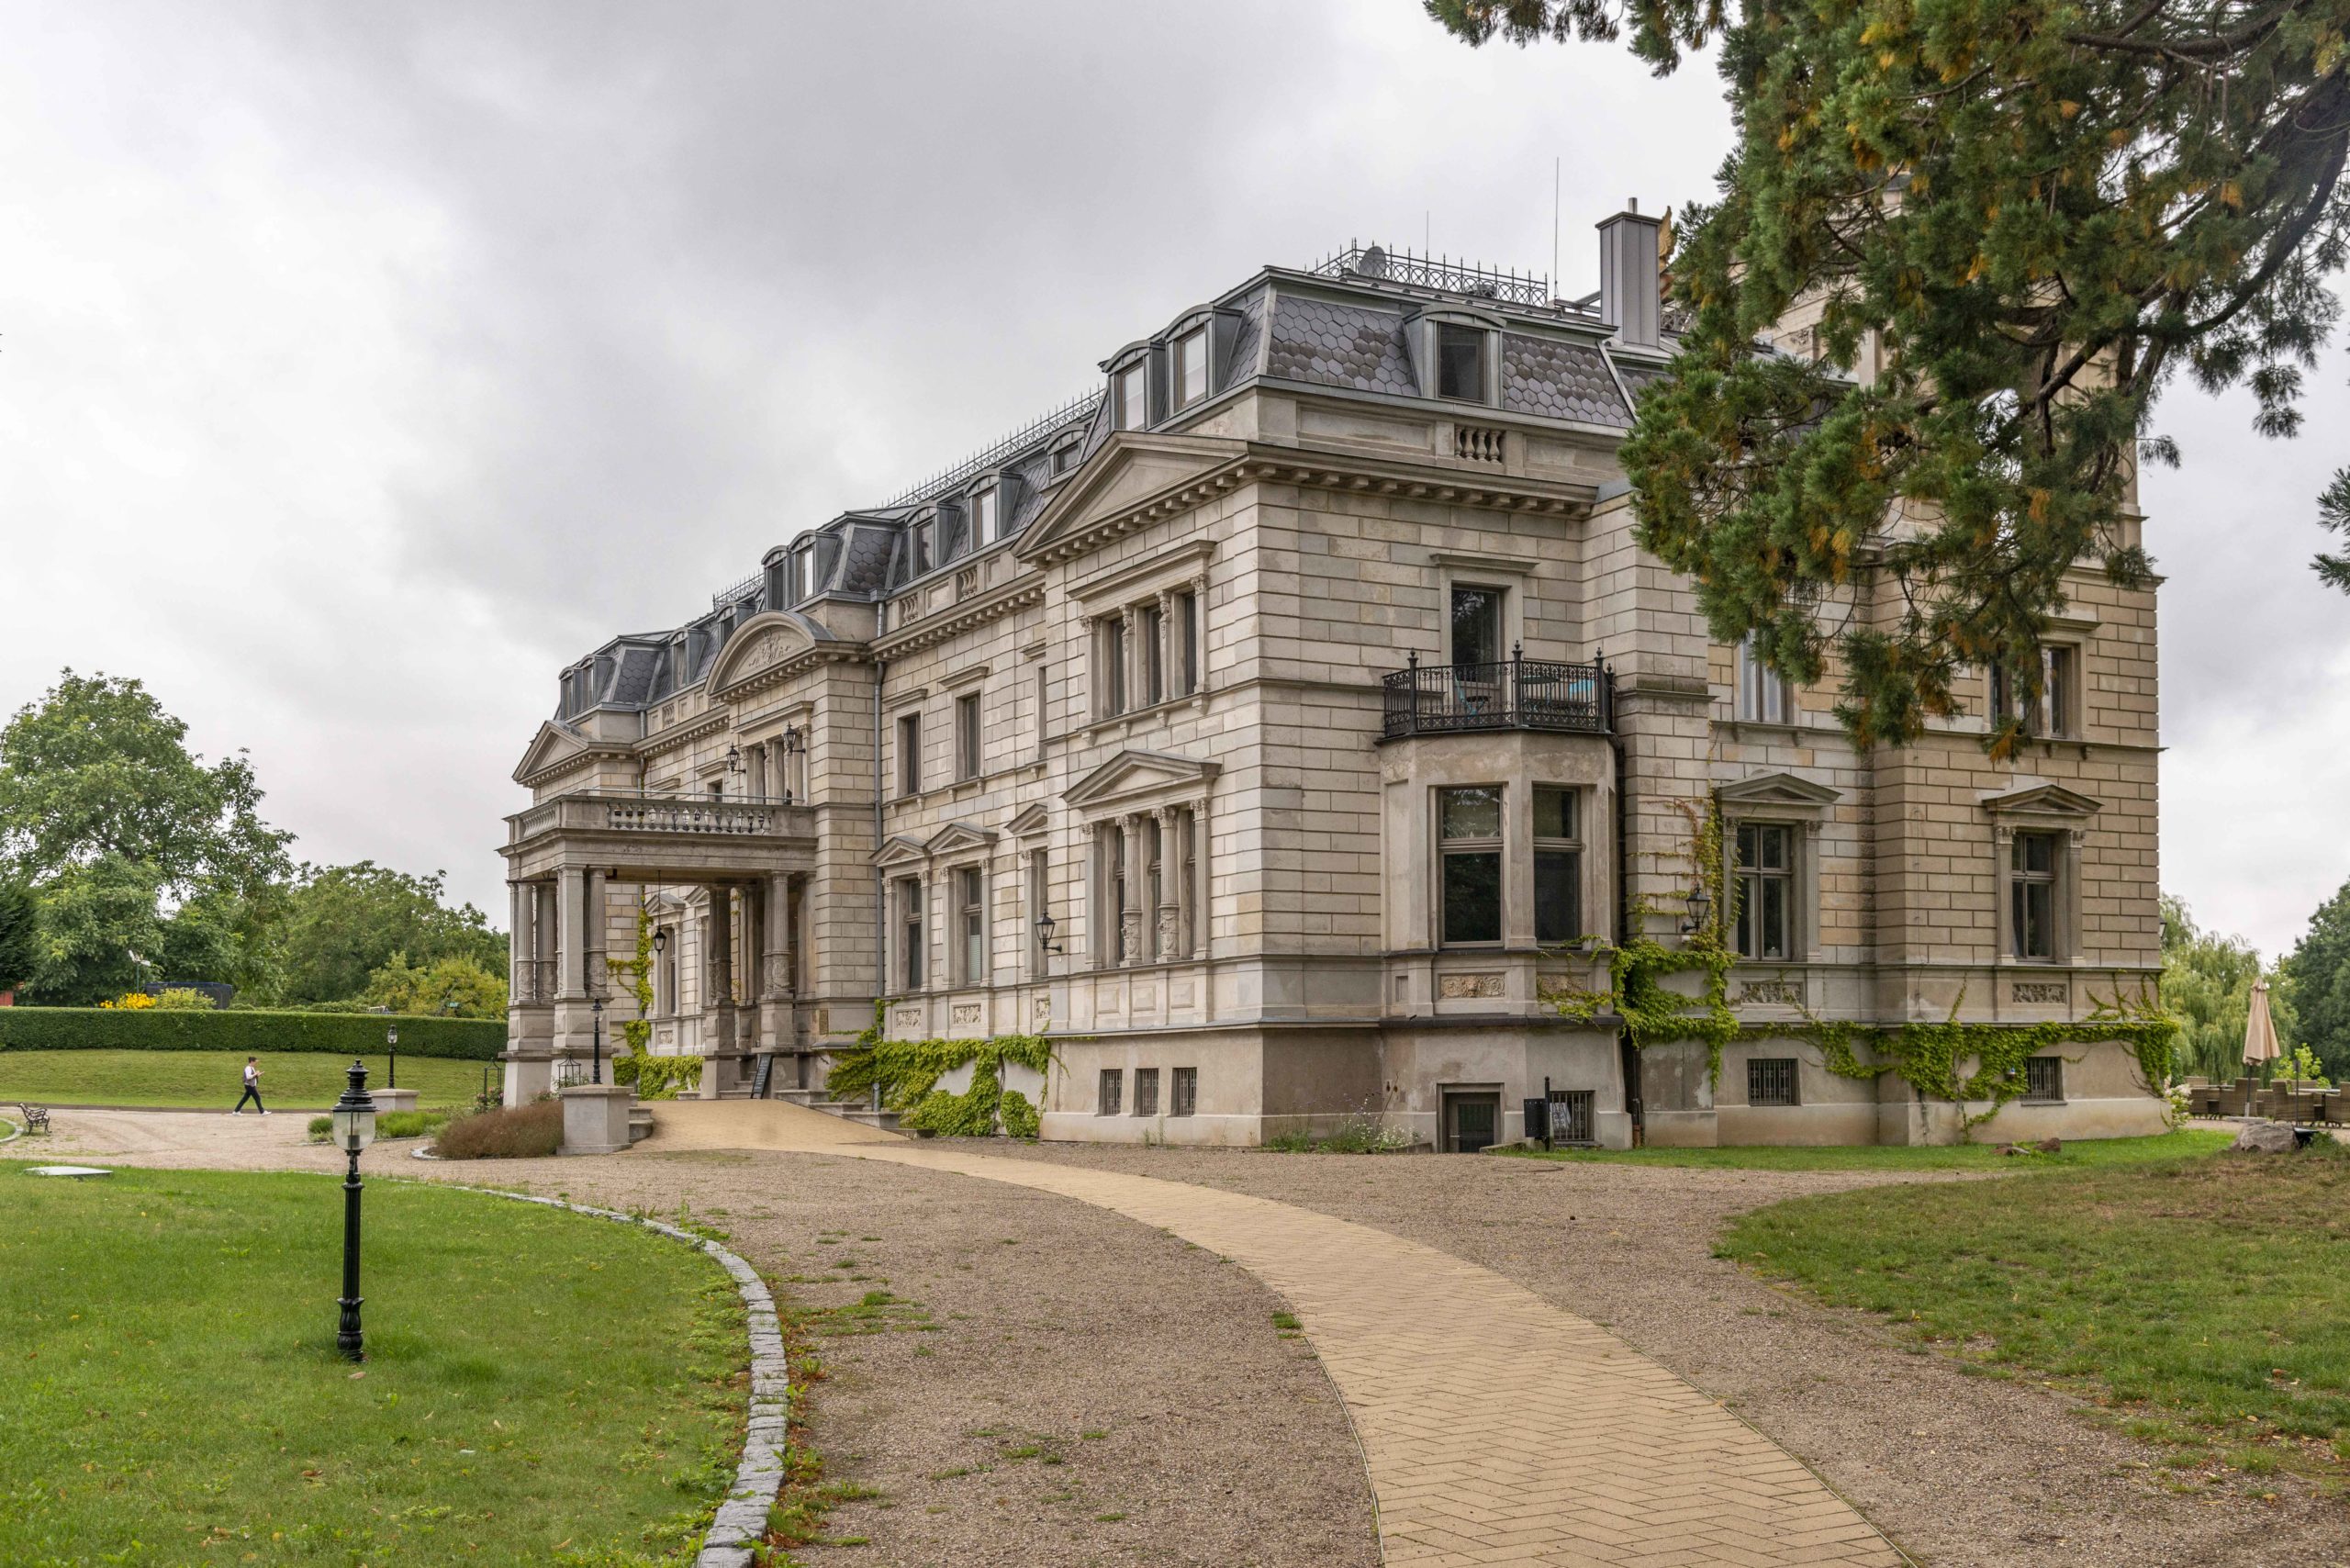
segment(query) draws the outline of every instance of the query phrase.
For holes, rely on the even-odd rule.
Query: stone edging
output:
[[[25,1128],[12,1122],[6,1122],[6,1118],[0,1118],[0,1122],[6,1122],[11,1130],[4,1137],[0,1137],[0,1145],[5,1145],[23,1136]]]
[[[753,1267],[726,1247],[654,1219],[525,1193],[453,1183],[435,1183],[629,1224],[636,1224],[708,1253],[733,1277],[747,1311],[751,1384],[747,1431],[735,1478],[695,1560],[695,1568],[752,1568],[755,1544],[766,1535],[770,1509],[786,1479],[785,1455],[789,1392],[788,1360],[773,1297]]]

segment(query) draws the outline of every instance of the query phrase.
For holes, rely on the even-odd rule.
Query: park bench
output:
[[[50,1113],[47,1107],[20,1102],[18,1106],[27,1134],[39,1133],[45,1135],[50,1131]]]

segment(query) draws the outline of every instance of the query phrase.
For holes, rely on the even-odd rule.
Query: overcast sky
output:
[[[1549,272],[1554,160],[1562,161],[1561,293],[1597,286],[1593,223],[1631,195],[1649,210],[1707,195],[1729,133],[1709,62],[1662,84],[1607,48],[1467,50],[1441,35],[1413,0],[1000,4],[28,4],[0,0],[0,706],[33,700],[62,666],[144,678],[208,754],[249,747],[276,821],[308,858],[438,868],[503,924],[499,819],[521,800],[509,774],[554,698],[555,669],[617,631],[673,626],[796,531],[890,494],[1095,382],[1098,359],[1264,263],[1307,264],[1359,236]],[[2279,948],[2350,870],[2350,605],[2314,581],[2312,498],[2337,461],[2350,405],[2336,350],[2297,444],[2252,438],[2244,404],[2174,390],[2161,411],[2187,465],[2148,482],[2149,542],[2164,570],[2164,881],[2210,923]]]

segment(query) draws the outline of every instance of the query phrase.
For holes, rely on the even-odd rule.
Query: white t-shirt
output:
[[[243,1068],[243,1076],[244,1081],[249,1087],[256,1084],[259,1076],[257,1066],[250,1062]]]

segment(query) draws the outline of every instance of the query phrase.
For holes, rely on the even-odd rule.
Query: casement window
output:
[[[966,867],[957,869],[954,884],[957,895],[957,931],[960,946],[960,970],[957,982],[967,986],[989,983],[991,978],[988,949],[988,924],[985,902],[985,877],[981,868]]]
[[[901,796],[912,796],[919,793],[922,788],[922,722],[920,713],[901,715],[897,723],[897,734],[899,790]]]
[[[2040,691],[2035,695],[2025,692],[2024,683],[2008,669],[1994,667],[1990,675],[1991,700],[1995,724],[2017,719],[2027,735],[2044,738],[2072,738],[2079,735],[2078,649],[2067,644],[2042,644],[2040,659]]]
[[[1495,785],[1438,790],[1438,794],[1440,872],[1440,943],[1445,946],[1498,943],[1502,936],[1502,790]]]
[[[1158,1069],[1136,1069],[1135,1075],[1134,1115],[1142,1116],[1156,1116],[1158,1113]]]
[[[1742,822],[1736,823],[1733,868],[1736,916],[1734,925],[1735,949],[1741,958],[1756,959],[1788,959],[1795,956],[1796,913],[1796,907],[1795,829],[1787,824]]]
[[[1735,717],[1741,722],[1775,724],[1793,723],[1795,709],[1790,685],[1764,662],[1751,633],[1737,648]]]
[[[1144,608],[1139,615],[1146,705],[1156,704],[1166,698],[1166,665],[1164,644],[1165,619],[1158,607],[1154,604]]]
[[[1070,441],[1054,448],[1051,453],[1050,466],[1052,474],[1058,476],[1073,470],[1077,465],[1081,448],[1080,442]]]
[[[1105,834],[1107,857],[1105,913],[1109,922],[1108,948],[1113,962],[1122,965],[1132,961],[1135,956],[1129,949],[1126,913],[1132,905],[1132,889],[1129,879],[1134,869],[1137,847],[1130,843],[1130,835],[1124,828],[1112,826]]]
[[[1797,1062],[1793,1058],[1752,1058],[1748,1063],[1748,1103],[1753,1106],[1792,1106],[1799,1104]]]
[[[1200,690],[1201,635],[1198,595],[1192,591],[1182,591],[1174,596],[1177,622],[1177,660],[1181,694],[1189,695]]]
[[[1139,357],[1114,374],[1113,384],[1113,417],[1115,428],[1122,431],[1135,431],[1147,428],[1149,422],[1147,392],[1148,361],[1147,357]]]
[[[1581,908],[1582,851],[1578,791],[1565,787],[1536,786],[1533,791],[1533,880],[1537,942],[1549,946],[1572,943],[1583,935]]]
[[[968,780],[979,778],[982,771],[982,724],[980,694],[975,692],[957,698],[955,708],[955,741],[957,780]]]
[[[814,589],[815,552],[812,547],[795,552],[792,556],[792,598],[795,604],[801,602],[811,597]]]
[[[1204,400],[1209,391],[1209,339],[1207,330],[1203,327],[1179,338],[1173,347],[1173,405],[1178,410]]]
[[[1047,972],[1049,955],[1045,946],[1046,938],[1037,923],[1038,917],[1047,913],[1050,884],[1048,852],[1041,840],[1029,857],[1028,874],[1024,924],[1030,958],[1032,973],[1040,976]]]
[[[912,526],[909,532],[909,550],[908,577],[917,577],[926,574],[931,568],[931,546],[932,522],[926,520]]]
[[[1094,674],[1096,716],[1106,718],[1125,712],[1127,705],[1128,634],[1125,618],[1122,613],[1104,617],[1095,622],[1094,644],[1095,651]]]
[[[2012,835],[2009,871],[2009,954],[2018,959],[2053,961],[2058,958],[2059,880],[2062,864],[2061,835],[2055,832],[2017,832]]]
[[[899,966],[901,990],[910,991],[921,990],[924,983],[926,949],[923,922],[923,887],[919,878],[905,878],[897,881],[897,923],[900,944]]]
[[[1439,398],[1477,402],[1486,401],[1485,359],[1488,335],[1484,330],[1473,327],[1438,323],[1436,331],[1437,391]]]
[[[1457,585],[1451,588],[1449,610],[1450,662],[1455,665],[1493,665],[1501,662],[1504,630],[1505,590],[1494,588]]]
[[[1123,1113],[1123,1070],[1118,1069],[1104,1069],[1100,1070],[1097,1114],[1103,1115],[1116,1115]]]
[[[972,497],[971,505],[973,521],[972,537],[974,548],[982,547],[997,540],[999,521],[999,491],[990,487],[978,492]]]
[[[2024,1065],[2026,1083],[2023,1097],[2027,1103],[2062,1103],[2065,1098],[2063,1080],[2064,1058],[2054,1056],[2037,1056],[2026,1058]]]
[[[1197,1069],[1193,1067],[1179,1067],[1171,1070],[1170,1103],[1168,1114],[1171,1117],[1186,1117],[1195,1114],[1197,1093]]]

